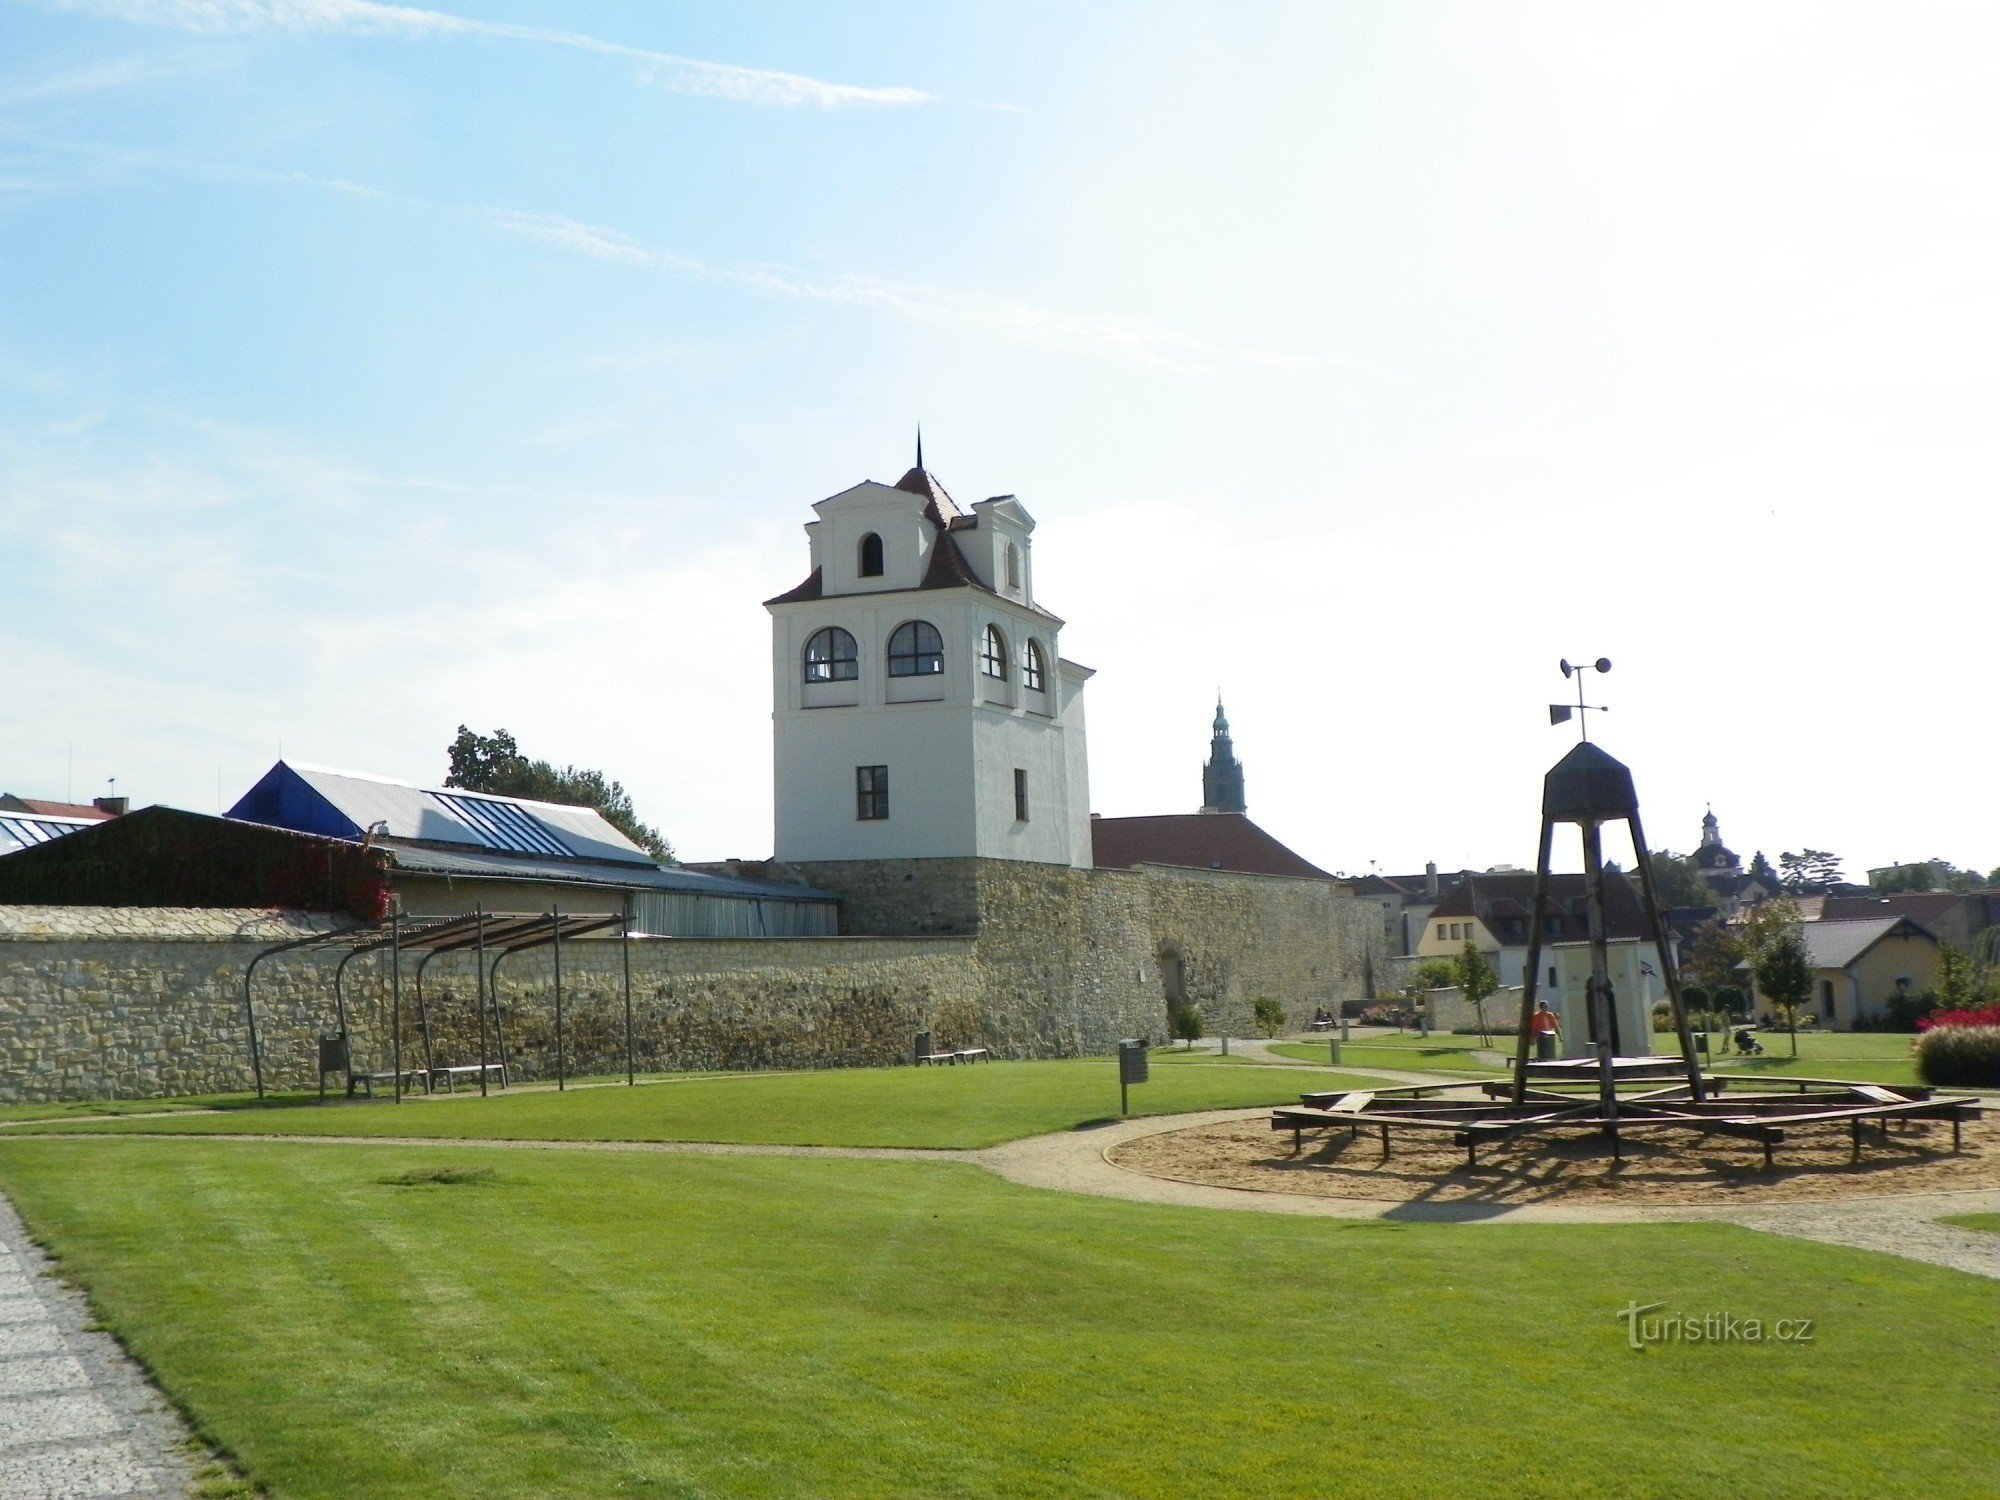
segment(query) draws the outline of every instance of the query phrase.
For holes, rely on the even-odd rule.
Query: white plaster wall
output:
[[[806,525],[812,565],[822,570],[823,588],[829,593],[851,594],[915,589],[922,580],[935,530],[923,516],[919,497],[869,481],[815,505],[818,519]],[[864,578],[858,573],[860,540],[871,531],[883,537],[885,570],[881,576]]]
[[[864,594],[773,606],[776,857],[788,861],[974,856],[1089,865],[1087,749],[1083,741],[1081,690],[1088,670],[1059,662],[1057,633],[1048,619],[982,593],[962,590]],[[914,618],[936,626],[944,642],[944,672],[934,676],[890,678],[886,644],[897,626]],[[828,624],[847,629],[856,639],[859,675],[852,683],[808,684],[803,681],[803,647],[812,634]],[[854,772],[860,764],[890,767],[890,818],[865,822],[855,817]],[[979,665],[979,637],[988,624],[999,626],[1008,641],[1009,675],[1004,684],[984,676]],[[1020,678],[1029,637],[1041,643],[1045,659],[1045,692],[1027,693]],[[1031,818],[1021,826],[1014,819],[1012,769],[1029,770]]]
[[[1642,975],[1639,965],[1655,956],[1651,945],[1636,939],[1620,939],[1607,944],[1608,967],[1618,1014],[1620,1056],[1646,1056],[1654,1052],[1650,1010],[1653,1001],[1666,997],[1662,981]],[[1591,965],[1589,943],[1560,943],[1543,948],[1543,975],[1537,998],[1547,1000],[1562,1022],[1565,1055],[1574,1057],[1591,1054],[1585,996]],[[1556,984],[1548,985],[1549,970],[1555,973]]]

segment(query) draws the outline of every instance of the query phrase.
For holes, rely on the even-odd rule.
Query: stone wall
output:
[[[1119,1035],[1164,1038],[1170,1021],[1169,966],[1178,959],[1186,1002],[1199,1010],[1208,1032],[1250,1033],[1250,1003],[1261,996],[1279,1000],[1295,1024],[1304,1025],[1319,1007],[1365,996],[1382,947],[1379,919],[1369,904],[1343,894],[1331,882],[1157,866],[1114,871],[967,858],[911,861],[826,862],[786,866],[782,874],[842,895],[844,929],[906,934],[974,931],[983,974],[986,1021],[1026,1022],[1057,1055],[1104,1052]]]
[[[252,1086],[244,1007],[244,974],[253,957],[276,943],[330,929],[329,919],[249,911],[0,907],[0,1102],[227,1092]],[[954,1045],[970,1044],[931,1018],[976,1015],[976,974],[970,938],[634,939],[632,953],[634,1052],[639,1069],[824,1067],[895,1063],[909,1057],[913,1033],[929,1026]],[[314,1087],[317,1035],[336,1029],[332,979],[338,952],[276,955],[258,965],[252,987],[267,1088]],[[624,1070],[623,970],[617,942],[581,939],[563,948],[566,1052],[570,1073]],[[479,1056],[474,961],[443,954],[426,967],[420,1014],[414,957],[405,957],[400,1006],[405,1061],[422,1059],[424,1019],[438,1064],[471,1063]],[[502,960],[495,983],[500,1031],[517,1077],[551,1076],[555,1066],[554,954],[544,947]],[[386,958],[368,954],[349,964],[342,987],[356,1066],[387,1069],[392,1053],[392,998]]]
[[[927,1029],[940,1049],[982,1045],[1003,1058],[1104,1054],[1120,1037],[1169,1035],[1169,980],[1177,964],[1186,1003],[1200,1010],[1207,1032],[1250,1033],[1250,1002],[1263,995],[1282,1001],[1295,1024],[1363,992],[1381,930],[1372,910],[1323,882],[1151,867],[1114,871],[972,859],[815,864],[791,872],[842,895],[846,937],[633,940],[632,1005],[636,1065],[642,1070],[820,1067],[892,1064],[909,1058],[914,1033]],[[275,943],[328,930],[332,919],[251,911],[0,907],[0,1102],[224,1092],[251,1086],[242,980],[252,958]],[[262,961],[252,987],[267,1088],[313,1087],[316,1037],[335,1028],[332,974],[340,954],[308,951]],[[581,938],[563,946],[565,1060],[569,1073],[615,1073],[624,1069],[623,967],[617,942]],[[414,957],[405,956],[400,1001],[405,1062],[421,1060],[428,1027],[430,1055],[440,1065],[472,1063],[480,1054],[473,959],[443,954],[425,966],[420,1008]],[[546,946],[506,957],[495,980],[500,1032],[517,1077],[549,1077],[555,1069],[554,955]],[[356,1065],[387,1069],[392,1051],[392,989],[380,954],[350,963],[343,986]]]

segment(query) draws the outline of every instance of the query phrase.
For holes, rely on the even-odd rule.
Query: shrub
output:
[[[1916,995],[1905,991],[1898,991],[1886,1000],[1880,1012],[1857,1017],[1853,1029],[1857,1031],[1908,1033],[1924,1030],[1926,1018],[1937,1009],[1937,997],[1929,990]]]
[[[1259,996],[1252,1003],[1251,1009],[1254,1023],[1267,1038],[1274,1037],[1285,1028],[1287,1016],[1282,1002]]]
[[[1182,1006],[1174,1018],[1174,1035],[1188,1043],[1190,1050],[1193,1042],[1202,1039],[1205,1033],[1202,1018],[1198,1009],[1192,1006]]]
[[[1987,1088],[2000,1086],[2000,1025],[1938,1025],[1924,1031],[1916,1045],[1916,1065],[1919,1078],[1927,1085]]]
[[[1922,1031],[1951,1027],[1962,1028],[1979,1028],[2000,1027],[2000,1001],[1974,1008],[1942,1011],[1928,1015],[1917,1021],[1917,1030]]]
[[[1676,1030],[1671,1002],[1667,1001],[1658,1001],[1652,1006],[1651,1015],[1652,1030],[1656,1033],[1670,1033]]]

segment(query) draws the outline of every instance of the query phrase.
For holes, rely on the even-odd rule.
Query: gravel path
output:
[[[52,1278],[48,1262],[29,1240],[10,1204],[0,1197],[0,1495],[12,1500],[146,1499],[185,1496],[194,1479],[186,1428],[108,1333],[90,1331],[94,1322],[82,1297]]]
[[[1710,1208],[1689,1205],[1633,1206],[1570,1204],[1496,1205],[1473,1202],[1431,1203],[1329,1198],[1204,1185],[1142,1175],[1111,1164],[1104,1153],[1121,1143],[1152,1134],[1266,1115],[1261,1108],[1125,1121],[1094,1130],[1035,1137],[975,1153],[980,1162],[1006,1179],[1031,1186],[1149,1202],[1291,1214],[1439,1223],[1595,1223],[1728,1222],[1755,1230],[1886,1253],[2000,1280],[2000,1236],[1935,1223],[1940,1215],[2000,1211],[2000,1191],[1989,1189],[1761,1205],[1745,1204]]]

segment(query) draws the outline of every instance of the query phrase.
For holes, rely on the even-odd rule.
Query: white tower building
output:
[[[867,481],[815,504],[816,519],[806,525],[812,570],[804,584],[765,603],[773,618],[776,857],[784,863],[977,856],[1087,867],[1092,861],[1082,688],[1092,671],[1059,658],[1060,620],[1034,601],[1031,537],[1036,522],[1013,496],[994,497],[962,511],[923,465],[920,444],[917,465],[893,486]]]

